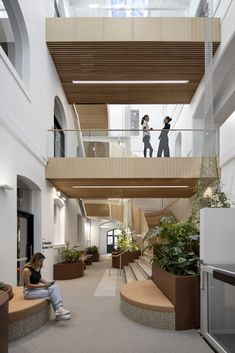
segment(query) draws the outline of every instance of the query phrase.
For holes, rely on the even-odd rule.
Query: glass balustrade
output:
[[[81,0],[70,0],[66,1],[62,0],[55,0],[55,7],[57,16],[64,17],[191,17],[204,16],[206,9],[207,1],[203,0],[149,0],[89,0],[85,1]]]
[[[152,147],[152,157],[196,157],[218,155],[218,139],[216,130],[177,130],[179,129],[165,130],[155,129],[145,132],[142,130],[133,129],[131,130],[48,130],[48,157],[108,157],[112,158],[129,157],[137,158],[144,157],[144,149],[146,149],[146,157],[149,158]],[[61,135],[63,135],[63,146],[57,145],[61,143]],[[63,153],[58,152],[63,151]]]

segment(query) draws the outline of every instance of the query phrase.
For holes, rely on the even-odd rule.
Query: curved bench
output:
[[[35,331],[41,327],[50,320],[51,315],[50,304],[47,299],[40,299],[28,300],[24,299],[23,294],[23,287],[16,287],[12,290],[14,295],[12,299],[9,303],[9,341],[11,342],[30,334]]]
[[[175,310],[174,306],[155,284],[152,280],[142,280],[144,281],[139,281],[127,283],[122,287],[120,292],[121,300],[121,311],[130,319],[146,326],[161,329],[175,330]]]

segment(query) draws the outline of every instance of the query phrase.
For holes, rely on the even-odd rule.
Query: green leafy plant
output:
[[[123,226],[122,230],[121,228],[121,233],[119,237],[118,236],[117,244],[118,248],[117,249],[118,251],[122,251],[126,250],[131,251],[138,251],[139,249],[138,244],[137,246],[136,242],[132,237],[133,234],[131,229],[130,226]]]
[[[91,247],[87,247],[85,251],[86,251],[86,254],[98,254],[99,253],[98,248],[97,246],[89,246]]]
[[[81,256],[80,251],[73,247],[71,247],[69,246],[69,242],[66,242],[66,246],[58,249],[58,253],[61,258],[63,262],[68,263],[74,263],[79,261]]]
[[[7,285],[3,282],[0,282],[0,290],[5,290],[6,286]]]
[[[145,235],[145,240],[152,240],[152,244],[148,246],[153,248],[154,257],[153,258],[153,262],[163,269],[176,275],[195,275],[199,271],[197,266],[199,258],[199,234],[197,228],[189,222],[176,222],[173,218],[166,217],[161,220],[159,225]]]

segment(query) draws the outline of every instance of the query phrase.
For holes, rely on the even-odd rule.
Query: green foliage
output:
[[[174,219],[171,223],[169,217],[167,217],[162,219],[159,226],[155,227],[154,231],[146,233],[145,240],[152,240],[153,242],[149,247],[153,247],[154,255],[153,262],[163,269],[176,275],[194,275],[198,273],[197,265],[199,257],[199,236],[197,228],[189,222],[176,222]]]
[[[97,246],[89,246],[91,247],[87,247],[85,251],[86,251],[86,254],[95,254],[99,253],[98,248]]]
[[[217,180],[208,187],[207,183],[205,184],[203,180],[198,180],[195,192],[194,200],[193,204],[192,215],[190,219],[193,224],[199,228],[200,220],[200,209],[205,207],[212,208],[230,208],[231,204],[226,195],[222,190],[222,186],[221,185],[219,177]]]
[[[0,282],[0,290],[4,290],[6,286],[7,285],[3,282]]]
[[[136,245],[136,240],[135,242],[132,238],[133,233],[130,227],[131,226],[124,226],[121,230],[121,234],[118,238],[117,243],[118,247],[117,250],[120,251],[128,250],[133,252],[134,251],[138,251],[139,249],[138,245]]]
[[[58,253],[61,258],[63,262],[70,263],[74,263],[79,261],[81,255],[79,251],[75,248],[73,248],[69,246],[69,242],[66,242],[66,246],[58,249]]]

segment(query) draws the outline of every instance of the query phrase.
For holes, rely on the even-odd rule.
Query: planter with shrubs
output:
[[[54,264],[54,280],[60,280],[73,279],[81,277],[84,275],[84,264],[82,260],[81,262],[81,256],[80,251],[73,247],[70,247],[68,242],[67,242],[65,247],[58,249],[58,253],[62,261],[56,264]]]

